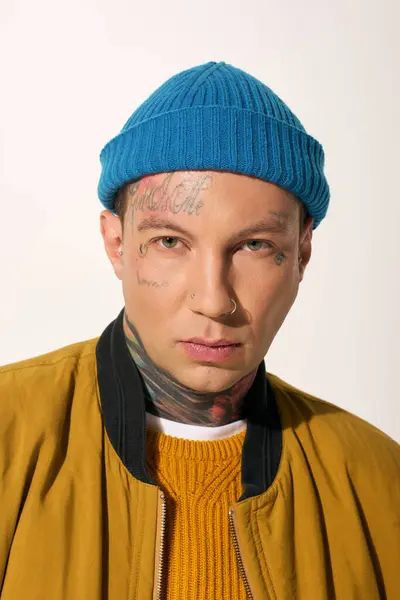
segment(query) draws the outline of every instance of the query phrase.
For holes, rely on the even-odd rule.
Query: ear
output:
[[[301,282],[303,279],[305,270],[310,260],[312,252],[312,243],[313,228],[314,218],[310,216],[304,221],[303,230],[300,237],[299,250],[299,257],[302,259],[299,265],[299,273],[300,277],[299,280]]]
[[[106,252],[116,275],[120,280],[122,279],[123,259],[120,253],[122,250],[122,226],[120,218],[108,210],[103,210],[100,215],[100,228],[103,239]]]

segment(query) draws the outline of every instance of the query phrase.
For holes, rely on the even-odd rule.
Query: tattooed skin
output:
[[[165,212],[169,211],[174,214],[185,213],[198,216],[203,205],[203,201],[199,198],[200,192],[207,189],[213,178],[208,174],[204,174],[204,176],[194,176],[189,173],[182,182],[175,186],[172,183],[174,172],[167,174],[160,185],[153,187],[151,178],[145,177],[136,182],[132,183],[128,188],[128,192],[131,199],[128,211],[128,220],[133,228],[135,212],[147,210],[153,212]]]
[[[130,353],[145,383],[146,392],[145,397],[146,411],[160,417],[187,424],[211,426],[221,426],[243,418],[244,399],[254,380],[257,369],[247,375],[230,388],[222,392],[212,393],[197,392],[182,385],[171,375],[153,363],[147,353],[136,329],[125,311],[124,318],[124,328],[127,345]]]
[[[138,251],[140,257],[143,258],[145,257],[147,253],[148,247],[147,245],[139,244]]]
[[[174,172],[165,175],[161,184],[154,186],[150,177],[145,177],[129,185],[128,190],[130,201],[127,213],[127,220],[130,224],[133,232],[134,220],[137,211],[141,211],[148,210],[152,212],[172,212],[173,214],[184,213],[197,216],[200,214],[200,210],[204,204],[202,200],[199,196],[201,191],[206,190],[212,182],[212,176],[207,173],[200,177],[198,175],[194,176],[189,172],[182,182],[175,186],[172,183]],[[274,257],[274,261],[277,266],[281,266],[287,256],[280,249]],[[138,255],[142,258],[146,257],[148,249],[147,244],[139,244],[138,249]],[[280,213],[271,211],[275,216],[280,217]]]
[[[281,251],[279,251],[278,254],[275,255],[274,260],[277,266],[280,266],[285,259],[286,258],[285,254]]]
[[[168,286],[168,282],[159,282],[147,280],[143,278],[141,278],[138,271],[137,272],[137,281],[139,285],[147,285],[148,287],[159,288],[165,287]]]

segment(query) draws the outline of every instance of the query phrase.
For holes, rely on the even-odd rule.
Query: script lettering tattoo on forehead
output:
[[[128,218],[133,232],[134,217],[136,212],[145,210],[161,212],[165,212],[169,211],[175,214],[185,213],[196,216],[200,215],[200,210],[204,203],[200,197],[200,192],[208,188],[213,178],[208,174],[200,176],[194,176],[190,174],[174,187],[172,181],[175,173],[168,173],[164,178],[161,184],[153,187],[150,180],[148,178],[133,183],[128,186],[128,192],[130,199],[128,210]]]

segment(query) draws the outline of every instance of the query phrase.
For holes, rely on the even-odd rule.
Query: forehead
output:
[[[135,215],[134,222],[138,222],[140,217],[166,217],[196,228],[205,224],[217,231],[221,226],[224,230],[248,225],[260,219],[271,218],[290,229],[298,223],[298,204],[293,195],[273,184],[256,178],[229,172],[205,171],[176,171],[178,172],[156,174],[144,177],[139,181],[128,186],[128,210]]]

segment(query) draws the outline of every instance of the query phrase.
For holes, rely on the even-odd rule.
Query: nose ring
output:
[[[233,304],[233,308],[232,311],[224,313],[221,314],[224,316],[229,316],[233,314],[236,310],[237,309],[237,305],[234,299],[232,298],[230,298],[230,300]],[[196,296],[195,295],[193,292],[190,296],[191,300],[192,299]]]
[[[237,306],[237,305],[234,299],[232,298],[230,298],[231,302],[233,303],[233,307],[232,311],[224,313],[222,314],[228,316],[229,316],[236,312]]]

